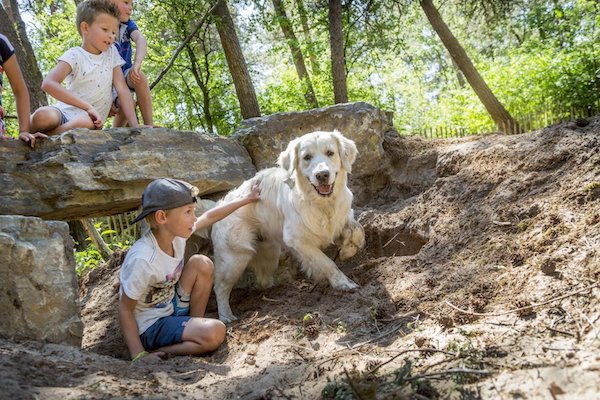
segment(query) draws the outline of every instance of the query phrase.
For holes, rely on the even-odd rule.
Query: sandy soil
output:
[[[16,343],[0,339],[0,399],[208,398],[213,399],[447,399],[600,399],[600,254],[600,116],[584,122],[559,124],[534,133],[514,136],[488,135],[457,140],[424,141],[416,138],[387,137],[384,145],[388,159],[387,184],[356,210],[367,234],[367,246],[360,254],[340,267],[362,287],[353,293],[338,293],[323,283],[310,282],[292,268],[287,279],[270,290],[236,289],[232,295],[232,307],[241,319],[229,327],[226,343],[217,351],[204,357],[174,357],[153,365],[130,364],[114,315],[121,254],[81,279],[82,316],[85,324],[83,349],[34,342]],[[208,316],[217,315],[213,301]]]

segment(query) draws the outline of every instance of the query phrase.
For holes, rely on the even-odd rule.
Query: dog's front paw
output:
[[[339,255],[342,261],[352,257],[365,245],[365,235],[363,227],[357,221],[353,221],[348,223],[344,229],[342,233],[342,240],[340,244],[340,248]]]
[[[231,314],[227,314],[227,315],[219,313],[219,320],[220,320],[225,324],[229,324],[237,320],[238,319],[235,315]]]
[[[332,287],[337,290],[349,291],[352,290],[359,288],[359,285],[357,284],[342,273],[340,273],[340,274],[330,281]]]

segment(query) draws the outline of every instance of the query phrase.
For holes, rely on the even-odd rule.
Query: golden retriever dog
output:
[[[347,186],[347,176],[358,153],[355,143],[338,132],[318,131],[306,134],[291,141],[285,150],[279,156],[276,167],[263,170],[226,195],[224,202],[236,199],[249,191],[255,181],[260,181],[261,200],[245,206],[213,225],[211,234],[214,248],[215,270],[215,290],[220,320],[227,323],[237,319],[230,308],[229,299],[231,291],[248,265],[254,270],[258,284],[264,287],[271,287],[274,281],[273,274],[278,266],[281,249],[285,247],[300,261],[302,269],[308,277],[317,280],[327,279],[333,288],[340,290],[352,290],[359,286],[349,279],[322,250],[334,243],[340,247],[339,257],[343,260],[353,256],[365,243],[363,227],[354,219],[354,213],[351,207],[353,195]]]

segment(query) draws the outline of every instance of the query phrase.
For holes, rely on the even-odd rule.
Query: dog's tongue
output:
[[[318,189],[319,194],[323,195],[327,195],[331,193],[332,187],[332,185],[320,185],[319,184]]]

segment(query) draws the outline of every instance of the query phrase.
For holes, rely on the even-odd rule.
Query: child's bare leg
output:
[[[225,338],[226,328],[224,324],[219,320],[215,319],[197,318],[191,318],[188,322],[183,331],[182,338],[183,342],[168,346],[162,347],[155,351],[178,355],[196,355],[201,354],[215,350],[221,345]]]
[[[127,77],[127,82],[130,87],[133,87],[136,93],[137,103],[140,109],[140,112],[142,116],[143,122],[146,125],[153,126],[153,119],[152,100],[150,91],[147,79],[145,74],[141,73],[141,78],[135,85],[131,80],[131,76],[129,73]]]
[[[62,118],[61,112],[57,108],[46,106],[44,106],[39,108],[32,114],[30,124],[30,128],[31,132],[40,132],[44,133],[49,134],[59,126]]]
[[[86,115],[85,116],[81,115],[70,120],[64,124],[60,125],[52,131],[47,133],[51,135],[62,133],[76,128],[80,128],[95,129],[94,124],[90,117]]]
[[[126,126],[127,120],[125,115],[122,109],[120,107],[119,110],[115,116],[113,120],[113,122],[112,126],[116,128],[117,127],[121,127]]]
[[[213,285],[214,266],[211,260],[205,256],[196,254],[192,256],[185,265],[179,281],[179,285],[184,292],[190,296],[190,311],[189,315],[193,317],[203,317],[205,313],[206,308]]]

